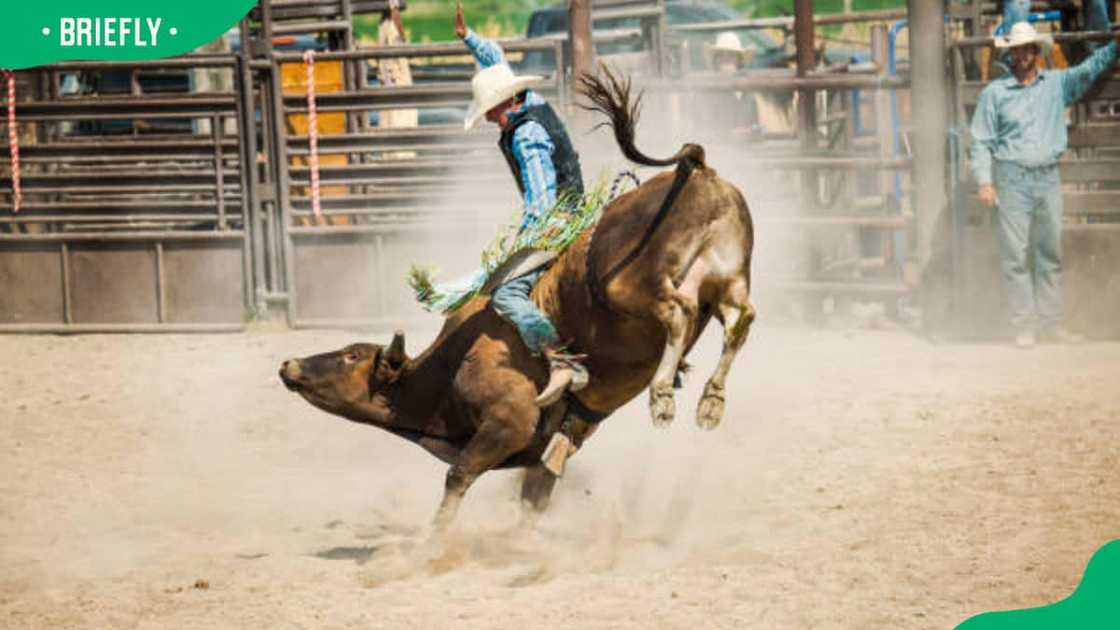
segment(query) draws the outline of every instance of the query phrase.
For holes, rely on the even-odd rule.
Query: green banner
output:
[[[178,1],[138,0],[43,0],[8,4],[0,19],[0,68],[20,69],[62,61],[77,60],[142,60],[157,59],[186,53],[216,38],[235,24],[256,4],[256,0],[200,0]]]
[[[987,613],[971,618],[959,626],[958,630],[1113,630],[1120,627],[1120,540],[1114,540],[1097,551],[1090,560],[1084,576],[1078,588],[1067,598],[1049,606],[1013,611]]]

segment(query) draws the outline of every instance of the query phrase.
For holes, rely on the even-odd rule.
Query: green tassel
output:
[[[492,244],[481,252],[482,268],[463,286],[438,285],[435,281],[435,271],[429,267],[412,266],[408,274],[407,280],[417,299],[426,310],[449,315],[478,295],[491,273],[503,265],[514,253],[526,249],[546,250],[562,253],[582,234],[596,224],[607,201],[607,182],[603,177],[592,190],[582,195],[569,194],[561,196],[553,206],[541,215],[535,223],[518,234],[500,233]]]

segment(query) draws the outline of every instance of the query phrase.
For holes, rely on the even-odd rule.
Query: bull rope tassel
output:
[[[7,117],[13,201],[13,213],[19,213],[22,202],[22,193],[20,175],[19,148],[18,130],[16,122],[16,76],[14,71],[5,69],[3,72],[7,81]]]
[[[320,195],[320,171],[318,145],[317,110],[315,95],[314,60],[314,49],[309,49],[304,52],[303,59],[305,63],[307,80],[308,133],[309,143],[309,157],[308,162],[310,174],[311,190],[311,199],[313,212],[316,218],[322,219]]]

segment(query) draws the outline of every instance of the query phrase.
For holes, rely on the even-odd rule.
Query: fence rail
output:
[[[0,276],[12,289],[0,298],[0,332],[210,330],[239,329],[246,314],[282,306],[290,326],[387,326],[410,311],[395,290],[413,260],[425,261],[432,236],[445,243],[477,236],[515,197],[492,130],[464,131],[458,121],[471,99],[469,52],[461,42],[358,49],[352,40],[351,17],[387,9],[385,0],[265,0],[240,26],[241,48],[235,53],[197,54],[154,62],[66,62],[22,73],[19,116],[24,204],[17,215],[8,199],[0,199]],[[653,72],[636,80],[649,93],[650,113],[695,102],[745,109],[746,99],[761,99],[788,118],[788,127],[756,129],[737,122],[696,138],[712,152],[732,150],[736,158],[716,165],[725,176],[759,184],[747,196],[763,199],[756,225],[771,238],[803,237],[796,268],[762,269],[759,286],[819,305],[824,295],[892,302],[914,288],[903,281],[907,236],[916,226],[909,202],[911,161],[903,116],[911,81],[908,71],[890,72],[881,23],[906,18],[906,12],[890,10],[814,16],[814,24],[872,23],[873,63],[821,68],[800,75],[790,70],[755,70],[731,76],[694,71],[671,77],[665,41],[681,36],[751,28],[790,28],[793,18],[766,18],[669,27],[661,0],[596,0],[592,19],[632,18],[640,27],[595,35],[596,43],[643,41]],[[1082,114],[1070,134],[1071,147],[1086,153],[1062,165],[1067,213],[1082,234],[1111,233],[1120,214],[1120,193],[1097,185],[1120,180],[1120,158],[1094,149],[1120,145],[1120,126]],[[344,120],[341,128],[316,134],[320,212],[314,212],[307,93],[290,79],[304,72],[303,52],[275,48],[298,34],[312,34],[320,44],[343,48],[316,52],[314,62],[342,69],[338,90],[316,90],[316,114]],[[565,72],[567,37],[500,41],[512,60],[544,55],[554,68],[537,88],[562,114],[572,109],[572,82]],[[384,86],[370,82],[371,67],[383,59],[411,59],[415,86]],[[79,94],[66,86],[90,76],[113,77],[124,93]],[[386,111],[416,110],[425,121],[411,128],[378,127]],[[961,79],[956,88],[958,115],[968,114],[984,84]],[[678,111],[668,124],[644,127],[642,134],[693,137]],[[814,105],[818,114],[803,126],[790,107],[795,91]],[[153,75],[180,78],[184,89],[169,93],[144,89]],[[950,44],[954,55],[991,44],[990,38],[966,37]],[[226,77],[221,85],[201,93],[184,87],[202,75]],[[1120,81],[1114,77],[1092,93],[1096,100],[1120,99]],[[0,156],[0,188],[11,186],[7,156]],[[1059,42],[1104,39],[1100,34],[1058,35]],[[711,110],[700,108],[682,117],[703,124]],[[362,282],[340,282],[346,270],[361,270]]]

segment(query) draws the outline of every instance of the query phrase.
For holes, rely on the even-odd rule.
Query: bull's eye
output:
[[[344,355],[344,362],[348,364],[358,362],[359,358],[357,353],[352,351]]]

